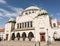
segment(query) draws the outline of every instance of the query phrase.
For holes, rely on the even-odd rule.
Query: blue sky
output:
[[[57,18],[58,21],[60,21],[60,0],[0,0],[0,28],[3,28],[6,23],[8,22],[9,18],[13,17],[14,18],[18,15],[26,8],[30,6],[37,6],[48,11],[49,15],[53,18]]]

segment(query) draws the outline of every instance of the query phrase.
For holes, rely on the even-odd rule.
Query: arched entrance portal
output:
[[[24,31],[22,35],[23,41],[25,41],[26,37],[26,33]]]
[[[28,38],[30,42],[33,37],[34,39],[34,36],[32,32],[29,32],[28,37]]]
[[[40,33],[40,39],[41,43],[43,41],[45,41],[45,33]]]
[[[19,34],[18,32],[16,36],[19,41],[20,39],[20,32]]]
[[[60,41],[60,37],[59,37],[57,32],[55,31],[53,35],[54,42],[55,41]]]
[[[11,40],[15,40],[15,33],[12,33]]]
[[[8,40],[8,34],[6,34],[6,40]]]
[[[53,35],[53,39],[56,41],[57,32],[55,31]]]

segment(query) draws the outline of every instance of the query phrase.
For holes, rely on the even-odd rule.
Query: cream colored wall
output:
[[[4,34],[4,32],[0,32],[0,39],[1,37],[3,41],[4,36],[3,38]]]
[[[29,30],[27,31],[26,29],[25,31],[19,31],[13,32],[10,34],[12,35],[12,33],[15,33],[15,37],[17,34],[18,33],[20,33],[20,36],[22,36],[23,32],[27,33],[26,34],[26,36],[28,37],[29,32],[32,32],[34,36],[35,37],[36,37],[35,34],[35,30]],[[24,41],[22,39],[24,38],[20,38],[21,41]],[[33,38],[32,41],[35,41],[35,38]],[[28,39],[26,41],[29,41],[28,38],[25,39]]]
[[[38,16],[40,17],[34,19],[33,22],[34,22],[33,25],[35,28],[50,28],[50,25],[49,16],[47,15],[44,16],[43,14],[42,16]]]
[[[5,30],[4,35],[4,39],[6,39],[6,34],[8,34],[8,40],[10,40],[11,30],[11,23],[7,23],[6,25],[5,23]]]
[[[52,28],[53,26],[53,22],[54,24],[55,22],[56,26],[59,26],[57,25],[57,20],[56,19],[52,19],[51,21],[52,23]]]
[[[45,36],[46,36],[45,40],[46,39],[47,42],[47,29],[49,29],[50,31],[49,32],[51,31],[51,27],[50,26],[49,16],[47,15],[38,16],[38,14],[39,12],[37,12],[36,14],[30,14],[30,15],[22,15],[23,16],[17,17],[16,21],[15,30],[17,28],[17,23],[22,23],[22,22],[33,21],[33,26],[35,28],[35,33],[34,34],[35,35],[35,39],[36,41],[40,41],[40,32],[45,32],[46,34]],[[37,18],[36,16],[38,16]],[[41,28],[43,28],[42,30]],[[24,32],[22,31],[22,32]],[[36,17],[36,18],[35,17]],[[21,32],[21,31],[20,31]],[[28,32],[29,32],[29,31]]]
[[[53,41],[53,34],[55,31],[57,31],[57,28],[56,29],[51,28],[51,26],[50,26],[50,20],[49,20],[50,18],[49,18],[49,15],[41,15],[41,16],[38,16],[39,15],[40,10],[35,11],[35,13],[29,14],[27,15],[25,14],[25,12],[29,13],[28,12],[32,12],[32,11],[25,11],[22,13],[22,16],[18,16],[16,17],[16,24],[15,24],[15,29],[17,29],[17,23],[28,22],[28,21],[32,21],[33,22],[33,26],[35,30],[26,30],[24,31],[22,30],[22,31],[16,31],[16,32],[13,31],[13,32],[11,32],[11,27],[12,26],[11,23],[8,23],[5,25],[5,34],[7,34],[8,33],[9,34],[9,39],[8,40],[10,40],[10,38],[12,33],[15,33],[15,37],[16,35],[19,32],[22,37],[22,34],[24,32],[26,33],[27,37],[29,32],[33,32],[34,35],[35,37],[34,39],[35,41],[40,41],[40,33],[45,32],[46,33],[45,38],[47,42],[48,36],[50,36],[50,40]],[[53,19],[51,21],[52,22],[52,26],[53,26],[53,23],[56,23],[56,26],[57,26],[57,20],[56,19]],[[47,29],[48,29],[48,34],[47,34]],[[6,38],[6,36],[4,36]],[[47,35],[49,35],[47,36]]]

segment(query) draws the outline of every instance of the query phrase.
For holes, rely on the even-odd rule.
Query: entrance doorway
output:
[[[6,40],[8,40],[8,34],[6,34]]]
[[[40,39],[41,43],[43,41],[45,41],[45,33],[40,33]]]

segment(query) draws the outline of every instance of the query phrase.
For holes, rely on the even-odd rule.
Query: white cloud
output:
[[[55,15],[51,14],[49,15],[52,17]]]
[[[6,1],[4,0],[0,0],[0,3],[2,3],[6,4]]]
[[[18,8],[10,6],[7,6],[10,8],[18,14],[22,14],[20,13],[24,10],[22,8]]]
[[[60,15],[59,11],[57,14],[56,12],[56,15]]]
[[[10,17],[14,16],[15,17],[20,14],[22,14],[20,13],[24,10],[22,8],[10,7],[12,10],[13,11],[15,11],[11,13],[11,11],[8,11],[4,9],[0,8],[0,16],[5,16],[10,18]]]

